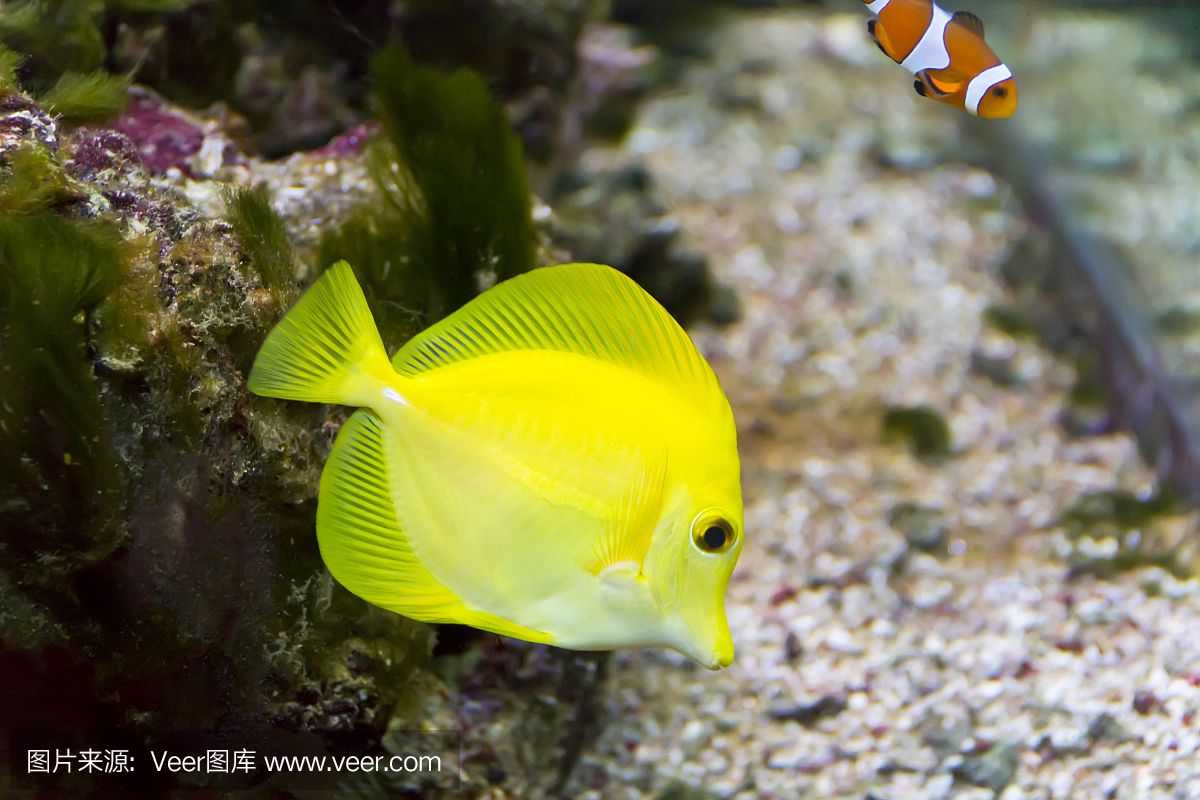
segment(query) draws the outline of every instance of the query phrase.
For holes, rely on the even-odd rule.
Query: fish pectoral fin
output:
[[[967,77],[958,70],[951,68],[946,68],[941,70],[927,70],[926,74],[929,81],[939,92],[946,95],[958,92],[967,82]]]
[[[594,550],[592,573],[599,576],[618,566],[633,564],[640,571],[661,513],[666,467],[666,448],[650,448],[635,470],[633,479],[612,510],[609,521]]]
[[[524,627],[471,606],[437,578],[420,560],[399,522],[392,495],[382,419],[367,409],[354,413],[341,430],[321,477],[317,514],[317,535],[322,558],[335,579],[351,592],[376,605],[421,621],[458,623],[530,641],[551,642],[554,636]]]
[[[607,585],[614,588],[629,588],[644,582],[644,578],[641,572],[641,566],[639,562],[626,561],[613,564],[606,567],[597,576]]]
[[[928,97],[943,98],[960,90],[965,82],[965,76],[956,70],[949,68],[941,70],[923,70],[917,73],[915,86],[918,93]]]
[[[894,47],[891,42],[886,29],[878,19],[872,19],[868,21],[867,28],[869,34],[874,42],[881,51],[890,58],[898,63],[904,59],[898,58]]]
[[[956,11],[951,18],[951,22],[956,23],[975,34],[981,39],[985,38],[985,32],[983,23],[981,19],[973,13],[965,11]]]

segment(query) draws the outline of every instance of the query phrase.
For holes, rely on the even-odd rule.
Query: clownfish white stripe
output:
[[[935,3],[932,7],[932,18],[923,36],[901,65],[914,75],[925,69],[941,70],[949,66],[951,61],[945,40],[946,29],[953,16]]]
[[[990,89],[997,84],[1012,77],[1012,73],[1006,65],[1002,63],[981,72],[970,81],[965,96],[965,107],[972,115],[977,115],[980,102]]]
[[[873,0],[867,4],[867,8],[874,14],[879,14],[892,0]]]

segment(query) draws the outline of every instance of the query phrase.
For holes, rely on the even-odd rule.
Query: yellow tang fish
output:
[[[968,12],[947,12],[931,0],[862,0],[877,17],[868,22],[868,31],[881,50],[916,76],[914,87],[918,94],[960,108],[983,118],[1004,118],[1014,115],[1017,105],[1017,91],[1012,72],[995,54],[985,40],[984,25],[978,17]]]
[[[497,285],[408,342],[389,362],[362,292],[348,264],[340,261],[322,275],[264,341],[247,382],[258,395],[361,407],[343,426],[321,477],[316,526],[321,555],[336,580],[369,602],[419,620],[464,624],[526,640],[582,650],[668,646],[712,669],[730,665],[734,651],[724,608],[724,592],[743,545],[742,504],[734,418],[716,377],[690,339],[658,303],[623,274],[602,265],[572,264],[538,269]]]

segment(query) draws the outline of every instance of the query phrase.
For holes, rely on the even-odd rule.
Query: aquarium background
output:
[[[261,3],[195,0],[23,0],[0,8],[0,15],[0,536],[0,792],[50,787],[105,796],[207,796],[195,786],[247,796],[423,796],[442,786],[468,797],[687,798],[1193,797],[1200,793],[1197,388],[1200,371],[1200,12],[1190,3],[992,1],[970,4],[1019,82],[1021,106],[1013,121],[988,123],[915,96],[909,76],[870,45],[859,0],[721,3],[464,0]],[[633,276],[685,324],[718,373],[738,420],[748,539],[726,601],[738,655],[732,668],[713,674],[668,651],[575,654],[450,626],[426,626],[367,605],[332,582],[312,533],[318,475],[347,410],[252,398],[244,377],[264,335],[318,272],[339,257],[354,263],[390,349],[496,281],[539,265],[575,260],[609,263]],[[197,748],[216,732],[233,748],[299,747],[307,752],[390,755],[424,747],[458,755],[452,777],[339,773],[320,785],[261,770],[232,775],[148,770],[18,775],[28,749]],[[451,740],[414,740],[403,731],[450,731]]]

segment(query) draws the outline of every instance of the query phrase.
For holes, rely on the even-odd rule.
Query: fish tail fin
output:
[[[248,389],[258,395],[305,401],[363,406],[376,405],[380,387],[397,378],[389,362],[376,326],[360,286],[347,262],[339,261],[322,274],[270,333],[260,349],[247,380]]]

